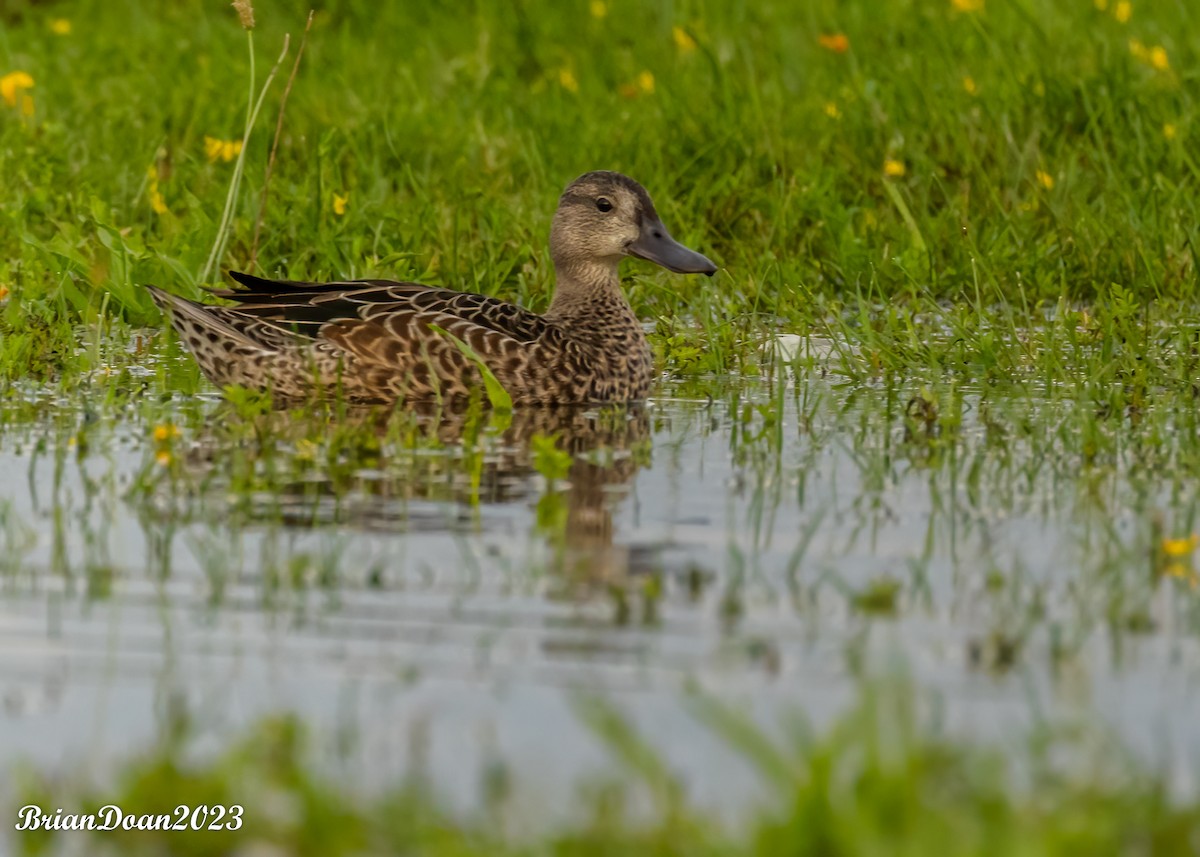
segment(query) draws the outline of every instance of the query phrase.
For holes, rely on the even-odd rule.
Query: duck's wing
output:
[[[274,327],[281,334],[305,339],[330,378],[340,375],[362,386],[358,397],[383,399],[431,394],[466,395],[482,381],[478,363],[482,362],[518,402],[536,401],[552,394],[547,382],[564,366],[581,364],[581,345],[553,323],[535,313],[496,298],[411,283],[382,280],[356,280],[326,283],[274,281],[237,273],[232,276],[246,288],[218,292],[219,296],[238,302],[238,306],[220,308],[220,312]],[[339,355],[351,358],[350,368],[341,368]]]
[[[336,330],[339,341],[356,328],[382,327],[401,338],[427,334],[432,325],[466,339],[473,327],[519,343],[533,343],[545,335],[551,327],[541,316],[510,303],[491,297],[408,282],[368,279],[316,283],[266,279],[231,270],[230,275],[245,288],[214,291],[216,296],[239,303],[227,311],[266,322],[285,331],[312,339],[328,338]]]
[[[483,362],[517,402],[541,401],[554,391],[545,388],[549,376],[579,362],[581,345],[556,325],[533,312],[494,298],[412,283],[381,280],[357,280],[323,283],[269,280],[235,272],[234,278],[246,288],[215,291],[216,296],[236,302],[235,306],[204,305],[152,289],[156,301],[171,312],[173,322],[204,371],[215,383],[265,386],[299,398],[312,384],[337,385],[358,401],[382,401],[429,396],[465,396],[482,381],[478,363]]]

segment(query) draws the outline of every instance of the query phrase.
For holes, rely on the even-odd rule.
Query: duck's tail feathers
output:
[[[146,288],[156,303],[169,317],[173,325],[183,338],[188,339],[197,328],[203,331],[216,333],[231,342],[239,342],[261,349],[263,344],[215,312],[221,308],[211,307],[169,293],[157,286],[146,284]]]

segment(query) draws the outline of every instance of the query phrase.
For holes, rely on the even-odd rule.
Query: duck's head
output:
[[[615,268],[623,256],[633,256],[651,261],[677,273],[701,273],[712,276],[718,268],[711,260],[675,241],[661,221],[647,192],[639,183],[618,172],[596,171],[581,175],[566,188],[560,199],[551,230],[551,251],[555,264],[560,270],[583,266],[601,266]]]

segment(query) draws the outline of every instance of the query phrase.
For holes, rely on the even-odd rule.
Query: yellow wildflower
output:
[[[1166,557],[1177,559],[1190,556],[1200,542],[1200,536],[1193,534],[1186,538],[1178,539],[1164,538],[1161,543],[1162,552]]]
[[[886,177],[893,178],[899,178],[904,176],[907,171],[904,162],[894,159],[889,158],[884,160],[883,168],[883,172]]]
[[[34,87],[34,80],[29,74],[23,71],[15,71],[0,77],[0,96],[9,107],[17,107],[21,102],[21,96],[24,95],[24,90]]]
[[[566,90],[572,93],[577,93],[579,90],[579,84],[573,71],[570,68],[564,67],[558,71],[559,84]]]
[[[608,12],[607,3],[602,0],[591,0],[589,7],[591,15],[597,19],[602,19],[606,17]]]
[[[1164,138],[1168,140],[1173,140],[1177,135],[1177,128],[1175,124],[1171,123],[1165,123],[1163,126],[1162,131]]]
[[[953,6],[957,11],[964,12],[975,12],[982,11],[984,7],[984,0],[951,0]]]
[[[835,102],[829,101],[824,106],[824,113],[829,117],[835,119],[840,118],[841,112],[838,106]]]
[[[151,207],[154,212],[159,215],[166,214],[169,210],[159,189],[158,174],[156,169],[153,165],[148,168],[148,186],[147,190],[148,198]]]
[[[1048,190],[1052,189],[1055,185],[1055,179],[1051,174],[1041,169],[1038,169],[1035,174],[1037,182],[1045,189]]]
[[[70,20],[63,18],[55,18],[50,21],[49,26],[51,31],[56,35],[65,36],[70,34],[71,30],[71,24]]]
[[[1108,6],[1108,0],[1094,0],[1094,5],[1097,10],[1102,11],[1106,10]]]
[[[1162,538],[1160,544],[1160,568],[1163,575],[1177,578],[1189,583],[1193,588],[1197,588],[1198,578],[1192,560],[1192,554],[1200,543],[1200,536],[1193,534],[1184,538]]]
[[[205,135],[204,142],[206,156],[210,163],[219,160],[226,162],[230,162],[238,156],[242,149],[242,140],[222,140]]]
[[[849,42],[848,37],[844,34],[839,32],[831,34],[821,34],[818,38],[818,42],[820,46],[834,53],[845,53],[849,48]]]
[[[153,437],[156,443],[165,443],[181,435],[180,429],[172,423],[164,423],[155,426],[153,430]]]
[[[340,195],[334,192],[332,200],[332,207],[335,215],[339,216],[343,216],[347,208],[348,198],[348,193],[344,195]]]
[[[1129,41],[1130,52],[1134,58],[1153,67],[1159,71],[1167,71],[1170,67],[1169,57],[1165,48],[1161,46],[1148,47],[1138,39],[1134,38]]]
[[[621,96],[628,99],[636,98],[644,94],[652,94],[655,90],[655,79],[652,73],[648,71],[643,71],[632,81],[619,86],[618,91]]]
[[[674,26],[672,33],[673,39],[676,46],[680,53],[685,54],[693,52],[696,48],[697,44],[693,36],[679,26]]]
[[[1127,23],[1130,19],[1132,15],[1132,3],[1127,0],[1120,0],[1115,4],[1114,11],[1114,16],[1119,23]]]
[[[172,455],[170,451],[163,448],[156,453],[155,458],[156,463],[161,467],[168,467],[172,462]]]
[[[4,301],[9,297],[10,291],[8,287],[4,285],[0,284],[0,302]]]
[[[968,94],[973,95],[977,94],[978,87],[973,77],[968,75],[964,77],[962,82],[964,89]]]

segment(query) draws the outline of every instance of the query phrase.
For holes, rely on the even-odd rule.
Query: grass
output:
[[[1049,395],[1093,403],[1097,415],[1078,428],[1103,453],[1107,426],[1165,396],[1183,413],[1195,396],[1197,314],[1191,232],[1195,105],[1187,83],[1196,68],[1187,4],[1139,4],[1128,22],[1083,3],[993,4],[974,14],[948,4],[891,4],[882,14],[861,5],[632,7],[609,3],[599,18],[584,4],[518,12],[484,3],[453,16],[348,2],[331,4],[318,15],[283,126],[259,258],[265,271],[299,277],[391,275],[497,294],[541,310],[553,287],[544,234],[558,189],[577,173],[599,166],[626,169],[650,187],[678,237],[713,254],[725,268],[713,285],[629,264],[628,292],[640,316],[658,321],[654,342],[662,367],[709,396],[712,376],[759,371],[759,345],[781,329],[833,339],[844,357],[839,368],[858,384],[890,377]],[[167,9],[82,2],[8,11],[13,24],[0,39],[0,65],[34,77],[32,117],[10,108],[0,129],[0,163],[9,179],[0,210],[0,282],[9,292],[0,314],[0,385],[11,391],[33,377],[71,390],[98,376],[118,398],[131,388],[99,344],[161,320],[139,283],[158,282],[192,296],[218,234],[221,208],[237,164],[206,157],[206,137],[236,141],[244,121],[245,46],[234,14],[183,2]],[[246,267],[271,140],[271,122],[261,122],[249,140],[225,266]],[[258,15],[258,68],[270,68],[286,31],[299,36],[304,15],[275,9]],[[197,372],[165,360],[153,388],[160,395],[206,389]],[[845,53],[821,47],[821,34],[846,34]],[[398,51],[371,36],[375,32],[402,34]],[[50,14],[72,21],[65,37],[49,28]],[[1155,67],[1145,46],[1164,47],[1167,67]],[[175,346],[150,334],[150,356]],[[885,161],[904,165],[904,175],[885,176]],[[138,65],[115,61],[118,51],[144,58]],[[266,117],[282,93],[268,90]]]
[[[482,808],[473,814],[447,815],[431,797],[433,787],[418,776],[387,795],[368,799],[313,769],[313,739],[293,717],[267,720],[217,758],[198,759],[189,749],[186,725],[168,735],[155,750],[128,762],[114,785],[98,790],[75,781],[59,782],[22,774],[21,805],[48,808],[67,801],[84,814],[112,803],[131,816],[163,814],[162,794],[189,806],[243,806],[239,830],[118,830],[87,834],[88,853],[134,855],[236,853],[269,847],[276,853],[330,857],[355,854],[538,855],[847,855],[943,853],[949,855],[1192,854],[1200,836],[1200,806],[1178,804],[1126,759],[1110,757],[1082,778],[1067,777],[1038,741],[1021,755],[1027,766],[1021,771],[1002,755],[920,739],[913,699],[901,686],[885,683],[821,737],[799,729],[795,743],[778,746],[738,713],[703,698],[695,699],[695,714],[721,735],[769,780],[774,797],[767,807],[732,830],[689,808],[681,785],[618,712],[592,699],[585,707],[595,735],[623,764],[623,772],[581,797],[575,820],[537,838],[510,835],[506,799],[510,771],[494,771],[480,783]],[[15,837],[19,855],[39,855],[80,834],[40,829]],[[1058,753],[1085,741],[1065,734],[1052,742]],[[655,808],[651,821],[636,811],[635,801],[649,800]]]
[[[253,246],[280,102],[309,9],[301,3],[260,4],[253,41],[258,93],[290,33],[291,47],[242,151],[250,64],[237,16],[222,4],[14,0],[0,11],[0,76],[23,70],[35,83],[0,111],[0,450],[48,477],[53,519],[30,522],[0,503],[3,578],[81,575],[87,599],[111,599],[127,569],[103,549],[109,518],[58,501],[59,486],[78,470],[90,493],[166,534],[197,523],[210,527],[197,550],[217,606],[245,530],[342,524],[351,498],[371,493],[481,508],[503,496],[502,435],[521,438],[524,468],[543,479],[531,528],[565,556],[572,468],[620,451],[633,471],[699,437],[733,463],[729,505],[746,537],[680,582],[663,575],[605,582],[615,625],[655,626],[679,602],[710,604],[730,633],[759,601],[786,601],[817,630],[833,605],[862,626],[948,612],[968,627],[963,668],[1000,677],[1031,663],[1067,671],[1099,637],[1114,647],[1169,630],[1191,639],[1200,628],[1190,551],[1171,552],[1198,524],[1200,325],[1195,252],[1200,15],[1185,0],[1077,0],[726,2],[476,2],[456,7],[329,0],[317,12],[283,117],[259,246]],[[872,701],[799,748],[773,748],[731,713],[705,708],[710,724],[760,766],[781,799],[736,832],[719,828],[686,803],[653,751],[600,704],[581,711],[658,802],[647,822],[598,799],[583,826],[522,842],[485,820],[451,817],[414,788],[357,803],[304,765],[299,723],[269,723],[223,757],[198,763],[173,742],[130,764],[115,793],[34,777],[29,795],[138,806],[157,793],[219,800],[248,775],[288,794],[304,811],[283,820],[256,806],[245,836],[272,839],[293,853],[930,853],[1181,853],[1198,848],[1196,802],[1173,802],[1152,773],[1070,778],[1031,751],[1032,776],[983,749],[966,749],[915,729],[885,742],[880,731],[914,717],[908,702]],[[553,427],[474,409],[447,432],[439,414],[352,415],[337,401],[309,413],[275,414],[262,396],[233,390],[222,405],[168,332],[141,284],[199,296],[230,198],[228,242],[216,268],[247,268],[298,278],[384,276],[495,294],[541,311],[554,286],[546,235],[558,192],[574,176],[595,168],[621,169],[647,185],[672,233],[722,265],[711,282],[626,262],[624,283],[669,379],[657,394],[711,403],[709,408],[656,410],[638,430],[597,450]],[[829,558],[827,529],[855,549],[897,516],[897,486],[920,486],[929,510],[923,549],[860,575]],[[260,557],[264,596],[338,586],[346,574],[339,543]],[[964,559],[958,544],[990,545],[990,530],[1003,518],[1034,519],[1062,536],[1050,561],[1013,548]],[[151,836],[97,841],[122,853],[200,853],[211,840]],[[87,471],[132,428],[142,462],[137,471],[93,480]],[[777,577],[770,575],[791,507],[805,523]],[[784,359],[765,347],[780,334],[798,335],[811,354]],[[856,496],[840,501],[833,454],[845,455]],[[26,562],[42,527],[55,547],[40,571]],[[746,657],[758,665],[779,659],[769,640],[748,641]],[[65,546],[72,526],[95,548],[81,564]],[[312,503],[300,513],[279,503],[299,490]],[[1067,565],[1066,581],[1044,572],[1053,560]],[[936,562],[951,562],[953,582],[940,580]],[[170,575],[168,552],[147,570]]]
[[[1086,3],[991,3],[979,12],[958,12],[951,3],[866,4],[608,3],[599,18],[583,2],[551,7],[477,3],[460,15],[345,1],[320,9],[285,117],[259,258],[265,271],[301,277],[387,275],[503,295],[540,310],[548,304],[552,278],[544,237],[557,192],[575,174],[602,166],[628,171],[649,187],[679,238],[714,254],[725,270],[711,287],[631,265],[630,296],[641,316],[661,319],[658,343],[668,366],[697,371],[736,371],[750,359],[742,343],[772,328],[925,338],[915,319],[947,313],[971,333],[961,345],[973,373],[994,356],[996,377],[1013,372],[989,340],[1035,325],[1056,307],[1087,305],[1100,333],[1115,335],[1123,306],[1163,306],[1163,318],[1193,320],[1194,258],[1195,103],[1188,82],[1197,72],[1194,14],[1185,3],[1138,3],[1127,22]],[[235,14],[190,1],[165,9],[127,1],[13,8],[0,43],[0,66],[33,76],[34,116],[9,108],[0,132],[0,160],[9,179],[0,212],[0,279],[11,291],[4,313],[6,378],[69,369],[67,325],[159,320],[139,282],[158,282],[192,295],[213,244],[235,163],[206,158],[205,138],[240,138],[248,65]],[[225,266],[245,266],[272,135],[265,120],[250,138]],[[285,34],[304,30],[302,9],[261,9],[255,39],[259,70],[271,68]],[[903,370],[931,364],[895,340],[881,343],[878,358]],[[820,36],[844,33],[846,52],[822,48]],[[59,14],[72,22],[65,37],[47,26]],[[885,176],[885,161],[899,164],[904,175]],[[268,92],[264,118],[282,92]]]

